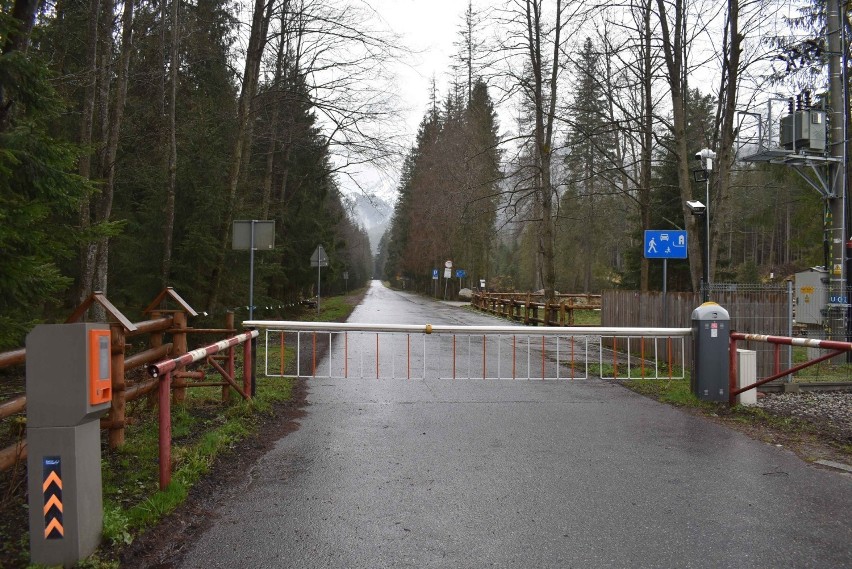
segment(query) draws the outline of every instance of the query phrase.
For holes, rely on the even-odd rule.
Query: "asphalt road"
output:
[[[851,567],[852,559],[852,477],[808,465],[789,452],[645,398],[603,380],[553,381],[351,380],[311,380],[308,413],[299,430],[280,440],[253,468],[250,482],[219,513],[211,528],[188,551],[181,566],[187,568],[567,567],[777,567]],[[376,282],[350,321],[364,322],[457,324],[495,322],[489,318],[407,294],[388,291]]]

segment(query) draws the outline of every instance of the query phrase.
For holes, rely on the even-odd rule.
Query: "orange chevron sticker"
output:
[[[61,467],[61,456],[45,456],[42,460],[43,494],[44,504],[43,512],[45,525],[44,538],[48,540],[64,539]]]
[[[52,532],[58,532],[59,536],[57,537],[64,537],[64,529],[61,523],[58,519],[54,519],[46,526],[44,534],[46,539],[51,537]]]
[[[53,471],[47,476],[43,483],[43,491],[46,492],[51,484],[56,484],[60,490],[62,487],[62,482],[57,472]]]
[[[59,511],[59,512],[63,512],[63,506],[61,500],[56,495],[52,495],[49,500],[45,503],[43,512],[46,516],[52,507],[56,507]]]

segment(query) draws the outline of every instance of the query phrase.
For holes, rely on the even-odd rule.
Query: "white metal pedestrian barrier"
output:
[[[685,364],[685,338],[691,335],[691,328],[643,328],[472,326],[400,325],[252,320],[243,322],[244,327],[262,329],[264,341],[257,361],[264,361],[264,374],[273,377],[286,376],[347,379],[479,379],[566,380],[599,377],[606,379],[662,378],[683,379]]]

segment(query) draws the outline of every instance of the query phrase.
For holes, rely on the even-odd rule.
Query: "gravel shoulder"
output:
[[[789,422],[793,427],[787,435],[772,432],[778,429],[766,429],[766,436],[771,436],[778,440],[786,440],[787,445],[796,450],[800,457],[807,461],[830,460],[852,466],[852,392],[810,392],[800,393],[771,394],[759,399],[757,407],[776,417]],[[804,428],[797,429],[800,424]]]

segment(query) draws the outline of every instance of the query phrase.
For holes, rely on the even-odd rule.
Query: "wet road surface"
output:
[[[182,568],[243,567],[296,568],[463,567],[852,567],[852,477],[810,466],[791,453],[650,400],[604,381],[362,380],[311,380],[308,412],[300,429],[284,438],[252,470],[251,479],[221,511],[211,527],[186,554]],[[389,291],[376,282],[349,322],[464,324],[500,323],[493,319],[420,297]]]

